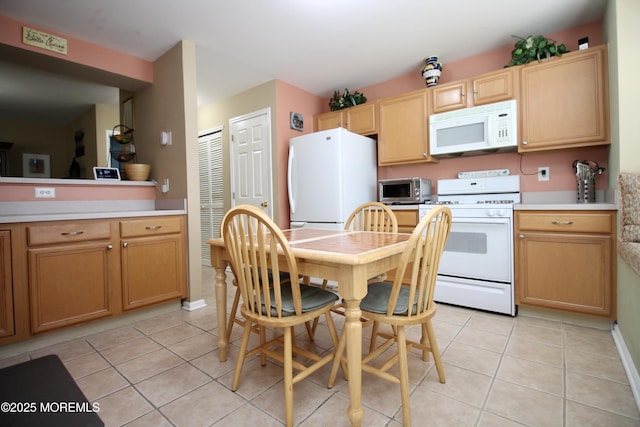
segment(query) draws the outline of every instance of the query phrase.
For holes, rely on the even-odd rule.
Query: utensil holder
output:
[[[595,190],[595,176],[588,179],[577,179],[577,203],[596,203]]]

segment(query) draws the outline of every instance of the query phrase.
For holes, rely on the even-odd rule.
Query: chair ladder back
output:
[[[358,207],[352,212],[345,225],[346,230],[382,232],[397,232],[398,228],[397,220],[392,210],[387,206],[378,202],[366,202]]]
[[[248,205],[243,205],[229,211],[223,220],[222,226],[223,236],[231,261],[232,270],[241,293],[244,306],[254,314],[258,316],[273,317],[282,317],[282,285],[280,271],[279,257],[283,256],[286,261],[288,272],[297,276],[297,267],[288,242],[282,233],[267,215],[259,209]],[[296,281],[292,281],[291,288],[296,313],[301,313],[300,290]]]
[[[441,255],[449,235],[451,224],[451,212],[447,206],[437,206],[430,210],[415,228],[402,254],[397,270],[387,309],[387,315],[392,316],[403,284],[409,292],[408,305],[410,309],[406,316],[410,317],[427,311],[432,306],[438,268]],[[411,269],[410,281],[408,287],[404,279],[407,269]]]

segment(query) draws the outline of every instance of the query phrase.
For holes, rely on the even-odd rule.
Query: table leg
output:
[[[225,272],[226,264],[213,266],[216,272],[215,281],[216,308],[218,329],[218,350],[219,360],[224,363],[227,359],[227,346],[228,344],[226,334],[226,305],[227,293],[226,276]]]
[[[350,401],[350,405],[348,411],[348,415],[352,426],[360,427],[361,425],[364,413],[361,404],[361,383],[362,377],[361,373],[362,353],[362,325],[360,321],[361,315],[359,300],[345,300],[345,311],[346,345],[348,369],[348,382]]]

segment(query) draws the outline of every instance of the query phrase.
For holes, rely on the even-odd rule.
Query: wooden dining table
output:
[[[364,415],[361,403],[361,385],[362,331],[360,302],[367,293],[367,279],[394,269],[411,234],[336,230],[303,228],[283,230],[290,244],[297,263],[299,274],[303,276],[316,277],[338,282],[338,292],[345,305],[346,346],[350,403],[348,415],[352,426],[360,426]],[[229,260],[222,237],[207,241],[211,250],[211,263],[216,272],[215,281],[215,288],[218,330],[218,348],[219,360],[223,362],[227,360],[226,315],[227,287],[225,270]]]

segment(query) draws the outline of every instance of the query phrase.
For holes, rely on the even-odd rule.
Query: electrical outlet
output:
[[[35,198],[55,198],[55,188],[49,187],[36,187],[35,190]]]
[[[549,181],[549,167],[538,167],[538,181]]]

